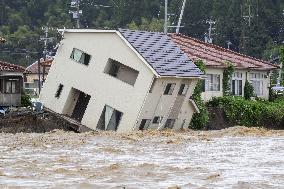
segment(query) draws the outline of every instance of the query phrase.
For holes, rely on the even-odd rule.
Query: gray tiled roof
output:
[[[124,29],[119,29],[119,31],[125,38],[143,57],[156,72],[161,76],[165,76],[192,77],[203,77],[204,75],[197,67],[178,46],[172,41],[170,37],[162,33],[154,32],[139,31],[135,31]]]

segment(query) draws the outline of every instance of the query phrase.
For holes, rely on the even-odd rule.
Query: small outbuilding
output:
[[[25,68],[24,67],[12,64],[2,61],[0,61],[0,106],[21,106],[21,97],[23,90],[23,74],[25,70]]]

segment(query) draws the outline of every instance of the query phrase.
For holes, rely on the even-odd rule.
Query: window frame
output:
[[[4,89],[3,93],[6,94],[20,94],[21,92],[20,79],[4,79],[3,82],[4,80],[3,85]],[[7,89],[7,84],[10,83],[10,87],[8,91]],[[13,85],[14,83],[14,87],[13,89]]]
[[[232,95],[237,96],[243,96],[243,73],[239,72],[235,72],[232,76],[231,83],[230,81],[231,85],[230,86]],[[233,82],[234,84],[234,89],[233,86]]]
[[[221,75],[219,74],[206,74],[205,85],[205,91],[207,91],[220,92],[221,90]],[[215,83],[216,82],[218,83]]]
[[[60,83],[58,86],[57,90],[55,94],[55,98],[59,99],[62,93],[64,86],[64,85]]]
[[[88,66],[91,60],[91,57],[93,57],[89,54],[77,48],[73,48],[72,53],[71,51],[70,59],[71,59],[76,62],[82,64],[86,66]],[[81,53],[80,58],[79,60],[75,59],[74,56],[75,51],[79,51]],[[88,59],[85,58],[88,57]],[[84,57],[83,59],[81,58]],[[89,61],[86,61],[87,60]]]
[[[163,95],[172,95],[175,89],[176,83],[167,83],[165,86],[164,90]]]
[[[178,95],[182,96],[186,96],[186,94],[187,94],[189,89],[189,85],[187,84],[181,84],[179,90]]]
[[[263,82],[264,78],[265,78],[263,73],[250,73],[250,82],[252,85],[254,89],[254,94],[257,96],[263,96],[264,92],[263,88],[264,84],[264,80]],[[260,85],[257,87],[255,86]],[[258,89],[260,90],[257,90]]]
[[[134,87],[136,83],[140,73],[139,71],[133,68],[118,61],[114,59],[110,58],[109,58],[104,69],[103,73],[107,74],[108,75],[121,81],[122,82],[127,84],[133,87]],[[135,79],[130,81],[125,80],[122,78],[121,77],[121,72],[125,72],[125,70],[127,70],[131,72],[131,74],[135,76]],[[115,71],[115,72],[112,71],[116,70]],[[114,68],[116,69],[113,69]]]
[[[163,118],[162,116],[155,116],[152,121],[152,124],[160,124],[162,122]]]

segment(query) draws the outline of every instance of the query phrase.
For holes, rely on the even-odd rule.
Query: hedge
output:
[[[284,100],[280,100],[273,102],[266,101],[260,100],[247,100],[242,97],[225,96],[227,97],[213,98],[209,103],[208,101],[207,106],[214,107],[218,107],[224,110],[226,116],[233,124],[245,126],[258,126],[262,127],[281,126],[284,120]]]

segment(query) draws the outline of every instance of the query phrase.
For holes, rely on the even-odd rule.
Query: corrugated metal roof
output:
[[[24,72],[25,70],[25,68],[21,66],[13,64],[8,63],[0,60],[0,71],[15,72]]]
[[[177,77],[204,77],[204,74],[197,67],[179,47],[172,41],[170,37],[162,33],[154,32],[139,31],[135,31],[124,29],[119,29],[119,31],[123,36],[137,51],[160,76]]]
[[[194,61],[198,59],[204,60],[205,65],[209,67],[222,68],[227,67],[224,61],[229,61],[238,69],[266,70],[276,69],[279,67],[276,65],[274,65],[262,60],[258,59],[242,54],[233,51],[211,44],[186,36],[179,34],[168,34],[176,44],[179,45],[182,50]]]

